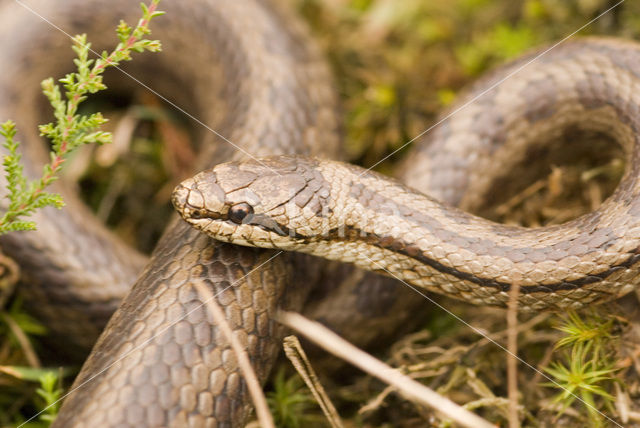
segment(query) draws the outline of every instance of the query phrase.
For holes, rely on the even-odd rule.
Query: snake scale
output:
[[[402,170],[402,185],[340,163],[289,157],[220,166],[213,170],[216,180],[235,169],[238,174],[216,187],[207,172],[186,183],[173,198],[184,214],[214,215],[201,209],[224,202],[220,215],[227,216],[228,202],[238,202],[233,219],[254,218],[273,199],[282,202],[297,195],[278,215],[295,214],[349,226],[332,238],[362,266],[359,250],[412,282],[476,302],[499,303],[513,281],[523,281],[522,304],[530,308],[578,306],[620,295],[634,287],[640,230],[637,174],[640,49],[633,43],[607,39],[583,39],[558,46],[444,122],[419,142]],[[74,384],[78,388],[65,401],[54,427],[122,426],[241,426],[250,410],[246,389],[233,355],[194,289],[196,283],[210,287],[251,359],[260,378],[264,379],[275,357],[282,329],[270,319],[277,307],[300,308],[310,284],[324,280],[308,311],[337,329],[369,325],[368,340],[399,319],[406,318],[423,300],[380,277],[334,265],[329,269],[308,257],[219,243],[177,219],[171,223],[150,259],[125,247],[100,225],[75,197],[73,187],[60,183],[56,187],[68,203],[64,211],[45,210],[35,217],[39,231],[6,235],[0,242],[4,251],[19,262],[24,280],[19,289],[65,350],[83,352],[105,328]],[[295,18],[265,0],[163,2],[166,13],[153,32],[163,42],[164,54],[143,57],[127,66],[128,72],[254,156],[291,155],[337,158],[339,150],[339,118],[328,67]],[[527,159],[529,145],[554,141],[568,127],[603,133],[618,142],[630,161],[618,190],[595,212],[567,224],[540,230],[526,230],[495,225],[449,208],[409,189],[416,188],[446,203],[472,210],[481,205],[502,171],[509,171]],[[49,75],[59,76],[67,71],[72,57],[69,38],[15,1],[1,0],[0,5],[0,41],[12,40],[0,48],[0,117],[12,117],[20,126],[28,172],[36,175],[44,155],[35,127],[45,115],[38,82]],[[116,21],[137,17],[136,1],[32,0],[23,3],[71,35],[86,32],[98,52],[111,46]],[[196,171],[224,161],[247,160],[245,155],[197,124],[191,132],[201,151]],[[289,249],[309,239],[310,231],[291,216],[286,231],[263,215],[260,228],[243,236],[248,243],[271,226],[270,239],[294,236],[294,240],[278,246]],[[536,56],[532,53],[492,73],[470,89],[458,104],[462,106]],[[124,96],[139,86],[135,81],[113,73],[106,83]],[[330,255],[329,245],[316,243],[316,254]],[[341,197],[348,208],[327,215]],[[275,171],[275,181],[256,186]],[[420,281],[427,276],[436,276],[432,286]],[[361,231],[379,223],[383,229]]]

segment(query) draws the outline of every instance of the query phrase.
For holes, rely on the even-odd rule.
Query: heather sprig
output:
[[[41,82],[43,92],[49,100],[54,112],[54,122],[39,126],[40,134],[48,138],[52,145],[49,163],[44,166],[41,178],[30,180],[25,177],[18,152],[19,142],[15,140],[16,128],[11,120],[0,125],[0,133],[4,138],[3,146],[9,151],[3,161],[7,183],[9,207],[0,220],[0,234],[20,230],[31,230],[36,228],[35,222],[23,220],[37,209],[47,206],[61,208],[64,204],[60,195],[44,190],[55,181],[67,155],[81,145],[95,143],[102,144],[111,142],[113,136],[99,128],[107,121],[100,113],[85,115],[78,114],[78,106],[91,94],[106,89],[102,79],[102,74],[106,68],[119,65],[123,61],[131,60],[131,52],[157,52],[161,50],[160,41],[147,39],[143,36],[150,34],[149,24],[151,19],[164,13],[156,9],[161,0],[151,0],[150,5],[141,4],[143,15],[136,27],[132,28],[122,20],[115,31],[120,42],[111,53],[105,51],[96,59],[88,59],[91,45],[87,40],[85,34],[75,36],[73,49],[78,57],[73,60],[78,70],[58,80],[57,85],[52,77]]]

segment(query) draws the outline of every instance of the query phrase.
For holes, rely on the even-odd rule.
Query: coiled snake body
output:
[[[272,190],[298,188],[293,204],[307,220],[323,219],[323,207],[334,209],[339,198],[352,204],[352,216],[331,217],[344,233],[332,237],[362,265],[368,264],[361,253],[410,280],[435,275],[436,282],[427,286],[478,302],[499,303],[512,282],[521,281],[523,305],[568,307],[619,296],[634,286],[640,229],[637,175],[640,52],[635,44],[603,38],[565,43],[523,68],[520,72],[441,124],[417,148],[401,179],[442,201],[468,208],[478,206],[496,179],[494,161],[506,171],[526,158],[529,145],[552,141],[567,126],[605,133],[616,139],[630,158],[626,174],[615,194],[596,212],[564,225],[541,230],[525,230],[493,225],[410,193],[405,187],[343,165],[312,160],[293,165],[289,158],[253,163],[249,175],[244,164],[219,167],[215,174],[233,167],[245,172],[236,176],[236,196],[215,193],[226,217],[229,202],[250,203],[254,214],[278,212],[269,197],[281,202],[293,195]],[[22,288],[35,310],[70,349],[88,347],[131,284],[135,283],[106,327],[73,386],[79,388],[66,401],[54,426],[240,426],[248,410],[245,388],[231,350],[201,303],[193,285],[200,282],[212,290],[240,341],[245,345],[261,379],[272,365],[280,329],[270,318],[277,306],[300,307],[305,290],[294,287],[296,271],[304,274],[306,285],[319,275],[316,263],[263,251],[218,243],[177,220],[171,224],[149,261],[115,241],[87,212],[66,187],[59,186],[69,206],[62,212],[47,210],[35,218],[40,231],[2,237],[2,248],[19,262],[26,280]],[[167,13],[154,34],[164,43],[164,54],[134,62],[127,71],[254,156],[281,155],[336,157],[339,145],[336,103],[326,66],[294,19],[266,2],[249,0],[234,1],[192,0],[162,4]],[[19,123],[32,172],[41,158],[36,131],[39,80],[49,75],[61,75],[70,63],[69,39],[18,4],[0,1],[0,40],[10,40],[1,48],[0,117],[11,117]],[[25,3],[70,34],[87,32],[97,52],[110,45],[117,20],[136,15],[130,1],[40,0]],[[364,319],[380,317],[392,306],[412,303],[371,275],[356,274],[340,288],[324,294],[337,305],[354,303]],[[198,125],[193,133],[203,152],[200,167],[243,157]],[[308,239],[309,231],[285,208],[275,238],[293,235],[297,240],[274,246],[291,248]],[[534,58],[532,54],[499,70],[469,91],[469,100]],[[178,206],[190,203],[183,215],[207,208],[214,199],[197,200],[180,192],[174,198]],[[272,174],[274,168],[283,180],[255,192],[256,171]],[[128,92],[136,84],[120,76],[107,84]],[[247,242],[273,225],[265,216],[261,228],[243,236]],[[316,303],[316,315],[330,322],[342,311],[326,312]],[[215,186],[198,184],[198,190],[206,197]],[[316,253],[330,251],[328,244],[315,244]],[[368,227],[365,242],[356,239]],[[249,190],[263,202],[247,198]]]
[[[272,253],[217,244],[178,221],[171,225],[149,261],[112,238],[74,197],[74,189],[58,186],[68,206],[63,211],[46,210],[35,217],[39,231],[9,235],[2,240],[2,248],[19,262],[26,277],[20,289],[65,350],[91,347],[101,329],[105,329],[74,385],[85,385],[67,398],[54,426],[238,426],[247,413],[246,390],[238,372],[234,356],[207,313],[192,284],[198,282],[212,289],[242,344],[246,345],[259,375],[264,378],[274,358],[280,329],[270,318],[278,303],[300,305],[301,294],[289,289],[294,271],[288,258],[279,257],[268,263]],[[248,0],[236,1],[192,0],[163,2],[162,9],[168,11],[153,34],[163,42],[163,55],[139,58],[126,71],[252,155],[301,153],[335,155],[338,146],[336,104],[327,67],[294,21],[265,2]],[[36,125],[43,100],[39,82],[47,76],[62,76],[73,65],[69,38],[16,2],[0,2],[3,74],[0,80],[0,116],[16,120],[26,151],[27,169],[38,175],[44,156]],[[66,1],[41,0],[24,3],[69,34],[86,32],[96,52],[111,48],[119,19],[135,22],[139,15],[138,1]],[[201,150],[201,169],[217,161],[239,158],[243,155],[200,125],[194,126],[194,138]],[[106,82],[109,87],[125,95],[140,87],[135,81],[115,73]],[[105,328],[105,323],[124,296],[124,302]]]

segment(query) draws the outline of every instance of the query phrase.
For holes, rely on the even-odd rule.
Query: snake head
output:
[[[330,226],[327,213],[331,212],[329,186],[317,168],[319,161],[311,158],[281,156],[244,161],[224,163],[200,173],[178,185],[172,194],[172,202],[185,221],[215,239],[242,245],[293,250],[318,239]]]

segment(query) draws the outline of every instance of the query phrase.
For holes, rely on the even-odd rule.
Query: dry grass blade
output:
[[[297,337],[292,335],[284,338],[283,343],[285,354],[311,391],[317,402],[321,408],[331,426],[337,428],[342,428],[344,425],[338,413],[319,380],[300,343]]]
[[[383,403],[387,396],[393,392],[395,388],[391,386],[387,386],[384,390],[371,400],[367,404],[363,406],[358,410],[358,414],[363,415],[370,412],[377,410]]]
[[[13,293],[19,278],[19,267],[15,261],[5,255],[0,250],[0,308],[4,308],[7,301]]]
[[[473,428],[492,428],[494,425],[421,384],[406,376],[379,360],[352,345],[319,323],[311,321],[299,314],[288,312],[280,312],[277,317],[278,321],[300,333],[324,349],[386,383],[395,387],[403,396],[433,409],[449,418],[462,426]]]
[[[217,303],[210,289],[203,282],[194,282],[193,284],[201,298],[212,315],[217,326],[229,342],[231,347],[235,354],[240,369],[245,380],[254,405],[260,426],[264,428],[275,428],[273,418],[269,410],[262,388],[245,350],[240,342],[233,333],[226,317]]]
[[[7,325],[19,344],[30,367],[38,368],[42,367],[40,361],[27,335],[20,327],[11,316],[6,313],[2,312],[0,316]]]
[[[518,363],[517,356],[518,351],[517,347],[518,329],[518,300],[520,292],[520,284],[516,281],[509,292],[509,299],[507,313],[507,322],[508,326],[507,331],[507,372],[509,407],[509,428],[520,428],[520,423],[518,413],[518,385],[517,376],[518,378],[517,367]]]
[[[629,416],[629,420],[635,422],[640,422],[640,412],[636,412],[630,411],[628,415]]]
[[[627,392],[622,390],[622,389],[618,383],[615,383],[614,385],[616,401],[615,406],[620,415],[620,420],[625,424],[629,422],[630,405],[629,404],[630,400]]]

